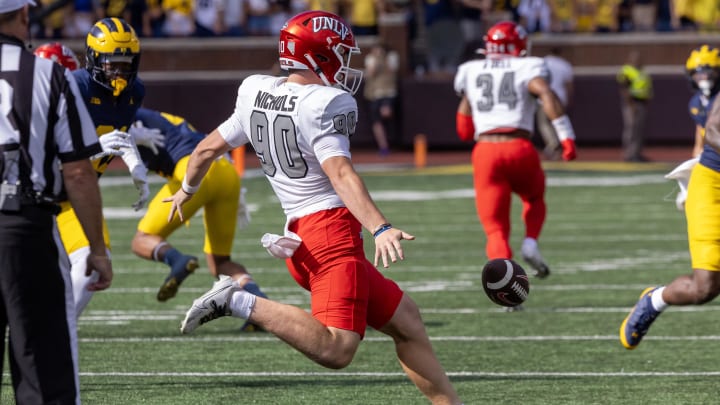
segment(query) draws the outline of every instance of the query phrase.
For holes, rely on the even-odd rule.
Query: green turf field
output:
[[[689,269],[684,217],[672,203],[674,184],[662,178],[664,166],[644,166],[652,170],[636,171],[630,166],[570,166],[576,170],[548,170],[548,219],[539,245],[553,272],[547,280],[531,280],[531,292],[524,312],[506,313],[489,301],[480,285],[480,270],[485,261],[483,235],[475,213],[470,173],[466,166],[418,171],[368,172],[363,176],[376,201],[394,225],[415,235],[417,240],[405,243],[406,260],[386,270],[419,304],[436,351],[466,404],[717,404],[717,379],[720,375],[714,350],[719,345],[718,304],[670,309],[658,319],[648,336],[634,352],[623,349],[618,340],[618,327],[644,287],[668,281]],[[122,186],[103,186],[103,193],[114,247],[115,280],[110,290],[96,294],[79,322],[82,400],[89,404],[421,404],[426,401],[402,373],[388,338],[369,330],[352,365],[340,372],[321,368],[267,333],[239,333],[240,320],[226,317],[203,326],[189,336],[179,335],[179,324],[192,300],[207,290],[213,282],[203,266],[185,282],[176,298],[160,304],[154,294],[167,273],[166,266],[135,258],[128,247],[138,219],[129,207],[136,194],[128,177]],[[281,233],[284,215],[264,178],[247,178],[244,183],[253,213],[252,225],[236,234],[234,257],[245,264],[271,298],[308,309],[308,294],[295,285],[281,261],[270,257],[258,242],[264,232]],[[200,217],[171,237],[171,242],[186,252],[201,255],[203,232]],[[513,201],[513,246],[518,249],[522,236],[519,201]],[[7,364],[0,403],[12,403]]]

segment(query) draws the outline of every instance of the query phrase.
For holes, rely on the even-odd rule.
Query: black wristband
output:
[[[388,223],[384,223],[377,228],[376,229],[373,234],[373,238],[377,238],[379,235],[388,230],[392,228],[392,224]]]

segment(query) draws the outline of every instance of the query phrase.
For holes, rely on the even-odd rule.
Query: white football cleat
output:
[[[187,312],[185,318],[182,322],[181,327],[181,333],[186,334],[191,332],[199,326],[217,318],[231,315],[230,304],[230,300],[234,292],[243,290],[230,276],[221,275],[218,280],[209,291],[194,301],[191,307]]]
[[[521,247],[521,257],[531,266],[535,272],[535,277],[540,278],[545,278],[550,275],[550,270],[540,253],[535,239],[525,238]]]

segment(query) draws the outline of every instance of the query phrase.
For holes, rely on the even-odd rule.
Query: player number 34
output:
[[[482,97],[478,98],[477,107],[478,111],[491,111],[495,103],[493,97],[494,91],[494,83],[492,74],[480,74],[476,79],[476,86],[480,89]],[[509,110],[514,109],[518,102],[518,96],[515,90],[515,85],[514,72],[505,72],[500,81],[497,104],[507,104]]]

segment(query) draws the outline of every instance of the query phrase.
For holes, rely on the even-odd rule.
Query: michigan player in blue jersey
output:
[[[687,195],[687,189],[691,171],[697,163],[704,146],[704,140],[705,126],[709,110],[720,88],[720,82],[718,74],[720,60],[717,56],[718,50],[706,44],[692,51],[686,62],[686,73],[694,92],[688,104],[689,113],[696,125],[694,145],[692,151],[692,158],[680,164],[664,177],[668,179],[676,180],[679,188],[675,201],[678,209],[684,212],[684,206]]]
[[[707,45],[704,45],[692,51],[686,63],[686,72],[692,86],[695,91],[688,104],[689,112],[696,125],[695,143],[693,150],[693,157],[699,156],[703,149],[703,139],[707,117],[711,106],[720,88],[720,58],[718,55],[718,49]]]
[[[720,85],[720,50],[708,45],[704,45],[691,52],[686,64],[687,72],[697,91],[689,103],[690,113],[697,125],[697,131],[702,147],[698,162],[691,170],[684,209],[686,215],[688,240],[691,259],[692,273],[680,276],[665,286],[657,286],[649,287],[642,292],[638,301],[620,327],[620,341],[626,349],[635,349],[645,335],[651,325],[661,312],[671,305],[702,305],[716,298],[720,293],[720,103],[717,96]]]
[[[119,18],[105,18],[94,24],[86,38],[86,59],[85,68],[74,70],[73,74],[95,125],[103,151],[92,160],[93,164],[99,176],[103,173],[112,159],[120,155],[130,171],[134,183],[139,193],[139,199],[132,205],[136,210],[143,207],[150,195],[147,179],[147,170],[143,165],[133,139],[127,132],[134,121],[135,113],[142,103],[145,93],[144,84],[137,76],[140,54],[140,44],[137,36],[129,24]],[[63,203],[57,220],[61,237],[72,262],[71,272],[77,316],[83,311],[94,293],[86,288],[94,280],[86,274],[85,259],[88,253],[88,243],[74,211],[68,203]],[[109,255],[110,241],[107,226],[104,222],[104,238]]]
[[[140,108],[136,115],[136,125],[130,130],[138,143],[142,159],[148,169],[166,178],[167,182],[152,199],[132,241],[132,249],[135,254],[145,259],[163,262],[170,266],[170,272],[157,293],[157,300],[165,301],[175,296],[182,281],[197,268],[198,260],[193,256],[185,255],[166,240],[183,223],[176,217],[168,223],[171,205],[163,203],[163,199],[170,197],[180,189],[186,170],[189,156],[205,135],[197,131],[184,118],[144,108]],[[204,250],[209,270],[212,276],[227,275],[237,280],[248,291],[256,295],[265,297],[242,264],[232,261],[230,257],[236,225],[239,200],[241,191],[240,180],[231,162],[224,157],[213,162],[206,177],[192,200],[186,206],[187,219],[192,217],[200,208],[204,208],[203,215],[205,234]],[[156,131],[163,133],[164,139],[159,138]]]

